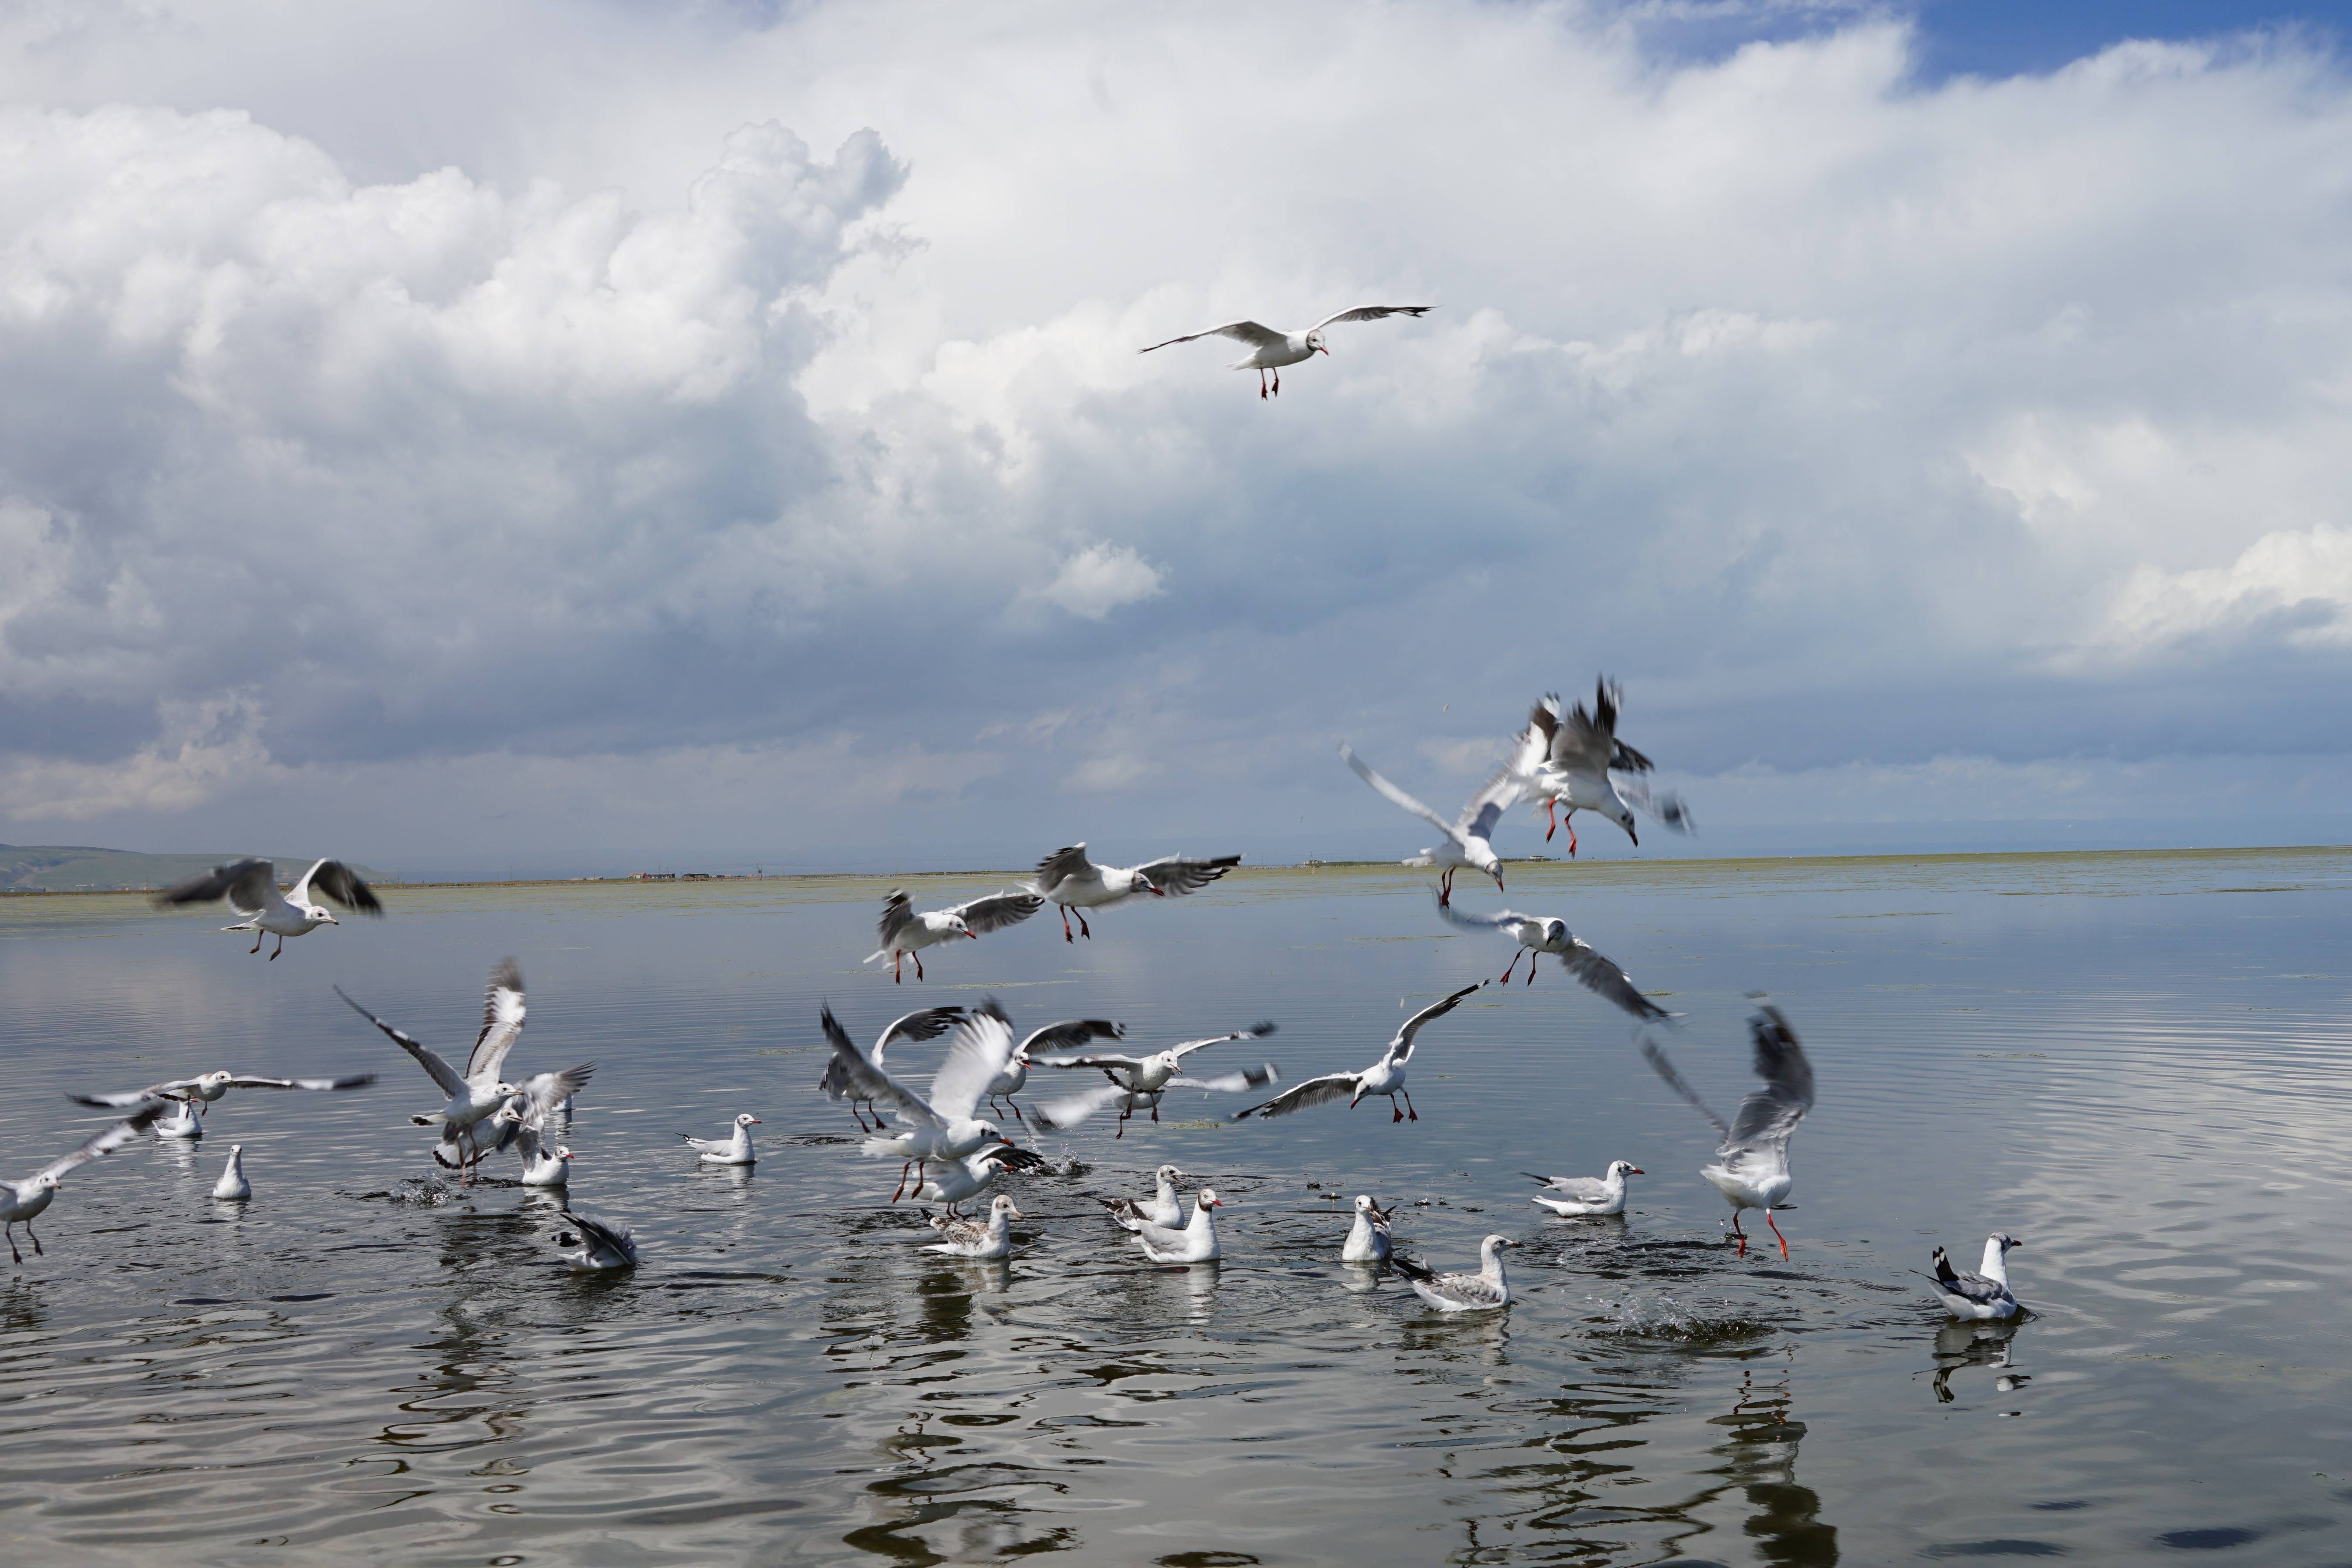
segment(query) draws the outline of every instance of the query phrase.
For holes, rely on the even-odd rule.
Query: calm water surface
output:
[[[1276,1017],[1281,1034],[1223,1065],[1274,1057],[1288,1080],[1370,1061],[1408,1006],[1502,967],[1508,947],[1438,924],[1424,884],[1406,872],[1265,873],[1096,921],[1097,940],[1066,947],[1052,917],[939,957],[920,987],[860,968],[880,882],[393,890],[390,920],[317,933],[267,964],[201,916],[158,916],[130,897],[0,902],[0,1149],[14,1177],[71,1148],[98,1121],[61,1097],[204,1070],[383,1073],[370,1091],[224,1100],[196,1150],[142,1144],[77,1173],[41,1226],[49,1253],[0,1275],[0,1549],[8,1563],[796,1563],[996,1562],[1057,1551],[1086,1563],[1868,1563],[1951,1558],[2352,1563],[2352,1240],[2343,1132],[2352,1104],[2352,851],[2252,853],[1513,868],[1511,905],[1560,915],[1687,1017],[1668,1043],[1700,1091],[1727,1111],[1748,1086],[1744,992],[1770,990],[1807,1040],[1822,1098],[1796,1141],[1790,1258],[1725,1245],[1727,1210],[1697,1174],[1712,1136],[1640,1063],[1624,1023],[1559,974],[1484,994],[1425,1033],[1412,1079],[1421,1121],[1392,1127],[1381,1102],[1237,1127],[1199,1095],[1115,1141],[1108,1118],[1044,1142],[1064,1171],[1020,1184],[1022,1248],[1007,1266],[949,1262],[818,1095],[817,1006],[828,998],[861,1039],[919,1002],[1002,997],[1020,1025],[1107,1014],[1145,1046]],[[553,1259],[551,1203],[502,1181],[455,1196],[426,1184],[425,1078],[331,994],[335,982],[453,1056],[470,1042],[488,963],[513,952],[531,988],[520,1068],[599,1063],[572,1129],[575,1203],[637,1227],[646,1261],[625,1278],[579,1279]],[[1462,1267],[1488,1229],[1524,1238],[1507,1315],[1441,1320],[1400,1283],[1339,1265],[1345,1194],[1397,1201],[1407,1249]],[[1170,1159],[1226,1194],[1226,1262],[1185,1270],[1148,1267],[1097,1206]],[[1970,1260],[1996,1227],[2025,1238],[2011,1270],[2035,1317],[2011,1332],[1948,1328],[1913,1274],[1939,1241]],[[1553,1220],[1527,1203],[1524,1171],[1597,1173],[1613,1157],[1648,1169],[1622,1220]],[[756,1171],[698,1170],[677,1134],[716,1135],[740,1109],[764,1118]],[[246,1144],[250,1204],[208,1198],[229,1142]]]

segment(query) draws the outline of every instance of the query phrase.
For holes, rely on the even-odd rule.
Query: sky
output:
[[[34,4],[0,16],[0,838],[161,850],[332,853],[415,876],[1023,865],[1078,838],[1115,863],[1179,849],[1272,859],[1406,855],[1429,837],[1339,766],[1340,741],[1450,816],[1540,694],[1624,682],[1622,731],[1692,804],[1700,835],[1640,853],[2341,841],[2352,833],[2352,87],[2341,45],[2350,6],[1736,4],[854,5]],[[1426,318],[1343,325],[1266,400],[1225,340],[1136,351],[1237,317],[1293,329],[1357,303],[1430,304]],[[1506,852],[1546,848],[1522,816]],[[1587,853],[1634,852],[1603,826]]]

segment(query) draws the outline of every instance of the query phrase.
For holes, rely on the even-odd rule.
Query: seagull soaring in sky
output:
[[[1689,812],[1678,795],[1668,792],[1653,801],[1648,785],[1638,777],[1653,770],[1651,759],[1615,737],[1622,689],[1603,676],[1597,683],[1593,709],[1589,712],[1580,701],[1563,716],[1558,694],[1549,695],[1532,709],[1528,738],[1540,740],[1542,749],[1535,766],[1521,778],[1527,795],[1549,814],[1560,805],[1570,832],[1569,853],[1573,858],[1578,847],[1572,817],[1578,810],[1591,811],[1620,825],[1638,847],[1633,806],[1638,806],[1677,832],[1689,833],[1693,826]],[[1546,836],[1549,842],[1559,824],[1555,821]]]
[[[924,978],[920,949],[960,937],[976,939],[981,935],[1022,922],[1042,908],[1043,899],[1031,894],[998,892],[937,911],[916,911],[907,892],[895,889],[887,898],[877,928],[881,946],[862,962],[871,963],[887,957],[892,960],[894,983],[900,981],[903,959],[914,956],[919,981]]]
[[[312,889],[351,910],[381,917],[382,905],[367,884],[340,860],[318,860],[285,897],[278,892],[273,861],[249,858],[216,868],[157,895],[157,906],[208,902],[226,898],[242,919],[224,931],[254,931],[257,940],[250,952],[258,953],[263,938],[274,935],[278,939],[269,961],[280,955],[286,937],[303,935],[323,924],[340,924],[334,915],[311,897]]]
[[[1465,806],[1452,825],[1365,763],[1343,742],[1339,751],[1348,765],[1377,793],[1438,828],[1445,838],[1402,864],[1433,867],[1441,870],[1439,904],[1449,908],[1453,878],[1459,868],[1475,868],[1493,878],[1499,891],[1505,890],[1500,860],[1489,841],[1505,811],[1519,797],[1521,774],[1507,763]]]
[[[1034,880],[1023,884],[1024,890],[1055,903],[1063,910],[1066,942],[1073,940],[1069,927],[1069,910],[1079,910],[1079,932],[1090,938],[1083,910],[1112,906],[1141,896],[1187,895],[1223,876],[1241,861],[1239,854],[1199,860],[1171,855],[1133,868],[1104,868],[1092,863],[1086,854],[1087,845],[1082,841],[1056,851],[1040,863]]]
[[[1212,336],[1224,336],[1250,345],[1252,352],[1228,368],[1259,370],[1262,399],[1268,395],[1267,372],[1273,372],[1272,393],[1279,395],[1279,367],[1298,363],[1318,353],[1328,353],[1322,329],[1339,322],[1378,320],[1395,315],[1422,316],[1433,306],[1362,306],[1337,312],[1304,330],[1286,332],[1252,321],[1240,321],[1168,340],[1138,352],[1147,353],[1161,348]]]

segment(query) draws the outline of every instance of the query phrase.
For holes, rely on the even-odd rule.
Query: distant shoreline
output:
[[[1686,873],[1715,868],[1751,868],[1762,865],[1810,864],[1825,866],[1883,863],[2080,862],[2155,858],[2189,861],[2256,856],[2266,857],[2330,854],[2352,850],[2352,844],[2212,847],[2086,848],[1849,854],[1763,855],[1710,858],[1618,858],[1580,862],[1556,857],[1504,858],[1504,865],[1528,868],[1549,866],[1620,872],[1635,868]],[[374,886],[403,890],[589,887],[676,887],[764,882],[824,883],[1011,879],[1029,876],[1030,868],[922,870],[742,873],[651,873],[614,876],[408,881],[382,877]],[[1238,867],[1228,875],[1241,879],[1276,875],[1412,869],[1398,860],[1319,860]],[[97,889],[0,889],[0,899],[136,896],[162,891],[158,884]]]

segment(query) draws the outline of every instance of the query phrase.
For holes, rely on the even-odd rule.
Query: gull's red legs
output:
[[[1769,1206],[1765,1211],[1768,1223],[1780,1245],[1784,1260],[1788,1258],[1789,1255],[1785,1238],[1778,1230]]]

